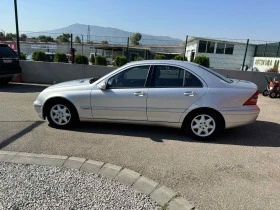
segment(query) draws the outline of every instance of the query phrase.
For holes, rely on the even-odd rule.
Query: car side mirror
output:
[[[101,90],[105,90],[107,88],[107,84],[106,81],[104,81],[100,82],[97,86],[97,88]]]

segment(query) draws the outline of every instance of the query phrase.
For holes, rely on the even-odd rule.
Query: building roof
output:
[[[189,37],[188,40],[188,42],[191,42],[197,40],[202,40],[213,41],[224,42],[236,44],[246,44],[247,40],[248,39],[235,39],[221,38],[217,38],[201,37]],[[255,45],[259,44],[254,41],[255,42],[251,43],[249,42],[250,45]]]

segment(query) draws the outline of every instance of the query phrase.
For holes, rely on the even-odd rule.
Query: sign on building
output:
[[[254,62],[253,67],[256,67],[259,71],[264,72],[268,70],[269,69],[273,69],[271,68],[278,70],[279,70],[279,68],[280,58],[270,57],[254,57]]]
[[[33,49],[39,49],[52,50],[56,50],[57,49],[57,45],[53,45],[52,43],[52,45],[40,44],[32,44],[31,47]]]

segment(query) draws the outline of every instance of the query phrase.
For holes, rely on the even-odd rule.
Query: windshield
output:
[[[224,81],[228,83],[232,83],[234,81],[224,76],[223,75],[216,72],[210,69],[199,65],[199,67],[214,75]]]
[[[17,54],[9,47],[5,45],[0,45],[0,58],[17,58]]]

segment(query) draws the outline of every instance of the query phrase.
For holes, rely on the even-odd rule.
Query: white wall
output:
[[[204,55],[210,58],[210,68],[221,69],[236,70],[240,70],[241,67],[243,62],[246,46],[246,44],[238,43],[231,43],[235,45],[234,46],[233,54],[230,55],[228,54],[204,53],[198,53],[198,40],[197,40],[190,42],[187,47],[187,50],[186,55],[189,61],[190,59],[191,51],[195,49],[195,56],[199,56]],[[251,45],[249,44],[248,46],[246,58],[245,63],[248,67],[252,67],[253,65],[253,60],[255,49],[255,45]],[[216,40],[212,42],[223,42],[221,41],[216,41]]]
[[[256,67],[259,71],[264,72],[269,69],[274,67],[275,63],[275,61],[276,61],[280,62],[280,58],[270,57],[254,57],[253,63],[253,67]],[[279,70],[279,65],[277,69]]]

